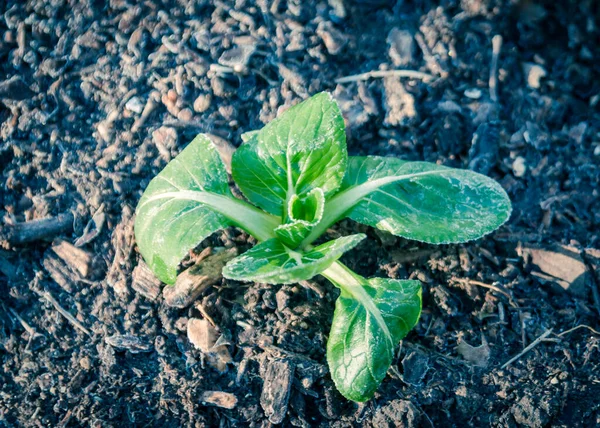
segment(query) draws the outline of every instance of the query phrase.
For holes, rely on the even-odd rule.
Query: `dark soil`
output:
[[[107,1],[41,0],[2,3],[0,11],[0,213],[5,236],[0,253],[0,426],[221,426],[266,426],[283,418],[283,426],[531,426],[594,426],[600,423],[600,337],[584,327],[561,336],[557,335],[581,324],[599,330],[600,240],[600,5],[593,1],[443,0],[440,6],[428,0],[391,2],[368,0]],[[346,401],[337,393],[326,369],[325,346],[337,291],[322,278],[314,278],[325,297],[298,285],[271,286],[220,281],[187,309],[168,308],[161,295],[142,295],[131,287],[132,270],[141,262],[131,237],[132,211],[149,180],[199,132],[210,132],[239,146],[241,132],[259,128],[281,110],[321,90],[332,91],[342,106],[348,124],[348,146],[351,154],[387,155],[476,169],[500,181],[515,204],[511,220],[497,232],[472,244],[434,247],[400,239],[345,221],[333,233],[367,232],[370,239],[343,259],[360,274],[420,279],[424,289],[423,319],[401,344],[395,361],[375,398],[362,406]],[[209,318],[218,326],[233,360],[221,374],[188,341],[185,324],[191,318]],[[5,235],[11,224],[60,215],[74,216],[44,240],[11,244]],[[335,79],[376,69],[412,69],[434,75],[433,81],[397,77],[336,84]],[[249,248],[248,236],[232,228],[210,238],[201,246]],[[489,91],[493,36],[504,38],[498,58],[496,101]],[[207,391],[230,392],[238,401],[232,410],[206,403]],[[61,238],[83,250],[59,256],[49,250],[53,238]],[[63,261],[78,256],[92,269],[76,275]],[[501,366],[550,329],[546,339],[507,367]],[[279,400],[273,409],[271,388],[289,388],[289,403]],[[57,311],[58,304],[80,327]]]

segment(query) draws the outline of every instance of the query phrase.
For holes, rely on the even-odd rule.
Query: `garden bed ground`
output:
[[[599,330],[600,300],[600,114],[600,6],[592,0],[555,2],[484,0],[409,1],[323,0],[155,1],[55,1],[3,2],[0,18],[0,329],[0,426],[265,426],[282,420],[285,426],[593,426],[600,423],[600,337],[585,327],[558,335],[582,324]],[[210,132],[237,146],[242,132],[260,127],[283,109],[321,90],[333,91],[347,120],[349,153],[394,156],[478,170],[500,181],[515,204],[511,220],[497,232],[475,243],[436,247],[403,240],[345,221],[329,234],[365,232],[370,238],[342,259],[360,274],[420,279],[424,287],[423,319],[402,343],[393,365],[375,398],[362,406],[346,401],[336,391],[326,369],[325,346],[337,290],[320,277],[313,287],[243,284],[220,280],[187,309],[170,308],[155,288],[143,293],[131,278],[140,261],[131,232],[132,211],[149,180],[199,132]],[[223,374],[187,340],[186,325],[190,318],[210,319],[219,329],[232,360]],[[61,215],[51,238],[20,244],[12,224]],[[335,84],[338,78],[386,68],[419,70],[434,79],[391,77]],[[209,238],[201,247],[249,248],[248,236],[232,228]],[[542,335],[547,339],[509,365],[503,365]],[[503,37],[494,69],[493,38]]]

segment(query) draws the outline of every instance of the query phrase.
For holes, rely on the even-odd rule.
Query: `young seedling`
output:
[[[167,284],[175,283],[179,264],[188,252],[215,231],[231,226],[240,227],[260,241],[256,246],[228,263],[222,274],[232,280],[273,284],[297,283],[321,274],[340,290],[327,346],[327,361],[337,389],[348,399],[361,402],[373,396],[392,362],[395,347],[417,323],[421,310],[421,284],[417,281],[362,277],[338,261],[342,254],[358,245],[366,235],[357,234],[315,244],[332,225],[345,217],[408,239],[435,244],[459,243],[476,239],[495,230],[509,218],[511,207],[509,198],[497,182],[475,172],[449,168],[426,162],[406,162],[396,158],[347,156],[343,118],[337,105],[329,93],[320,93],[288,110],[262,129],[243,135],[244,142],[232,156],[232,177],[250,203],[233,196],[228,184],[228,177],[220,156],[207,136],[200,134],[150,182],[136,208],[135,233],[140,252],[154,273]]]

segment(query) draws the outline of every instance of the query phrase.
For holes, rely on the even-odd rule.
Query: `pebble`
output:
[[[203,113],[207,111],[210,107],[212,100],[212,98],[210,94],[202,94],[198,96],[194,102],[193,107],[194,111],[198,113]]]
[[[109,337],[105,337],[105,342],[112,347],[117,349],[130,351],[132,353],[148,352],[152,351],[153,347],[151,342],[146,337],[131,335],[122,335],[116,334]]]
[[[144,104],[139,97],[133,97],[125,103],[125,108],[130,111],[139,114],[141,114],[144,108]]]
[[[586,122],[582,122],[572,127],[569,131],[569,138],[577,144],[581,144],[583,142],[588,126]]]
[[[188,108],[184,108],[177,114],[177,118],[180,120],[185,121],[191,121],[193,117],[193,115],[192,111]]]
[[[80,366],[85,370],[89,370],[91,367],[91,359],[87,356],[83,357],[82,357],[79,362]]]
[[[237,397],[233,394],[221,391],[203,391],[200,396],[200,401],[204,404],[208,404],[227,409],[233,409],[237,404]]]
[[[533,89],[538,89],[541,85],[541,79],[547,75],[545,68],[540,65],[532,63],[524,63],[523,66],[524,73],[525,73],[528,86]]]
[[[218,60],[219,64],[233,68],[235,72],[239,73],[243,72],[246,68],[250,60],[256,49],[256,44],[244,44],[246,45],[237,46],[224,52],[223,53]]]
[[[525,174],[527,170],[527,166],[525,160],[526,159],[520,156],[514,160],[512,165],[513,173],[516,177],[523,177]]]
[[[476,99],[480,99],[482,95],[482,91],[480,89],[476,88],[470,88],[464,91],[464,95],[468,98],[478,100]]]

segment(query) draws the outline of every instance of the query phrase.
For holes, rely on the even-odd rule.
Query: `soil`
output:
[[[0,262],[0,426],[136,426],[259,427],[281,422],[283,426],[425,426],[575,427],[600,425],[600,336],[588,328],[599,329],[600,167],[600,5],[592,0],[555,2],[487,0],[401,1],[331,0],[143,1],[44,0],[2,3],[0,19],[0,212],[4,231]],[[395,361],[375,398],[361,406],[338,395],[326,368],[325,347],[337,291],[322,278],[314,278],[312,291],[299,285],[238,284],[221,279],[186,309],[168,307],[160,294],[133,289],[132,273],[141,260],[132,238],[131,221],[134,207],[148,181],[199,132],[209,132],[239,146],[241,133],[260,127],[283,109],[321,90],[333,91],[347,119],[349,153],[392,156],[478,170],[500,181],[515,205],[511,219],[501,230],[473,243],[438,247],[407,241],[344,220],[330,235],[364,232],[371,238],[342,259],[360,274],[422,280],[425,307],[420,322],[399,347]],[[232,359],[221,373],[187,338],[186,325],[191,318],[210,319]],[[12,224],[62,215],[43,239],[7,239]],[[335,84],[336,79],[372,70],[408,69],[430,74],[434,79],[389,77]],[[239,230],[229,229],[211,236],[201,247],[249,247],[253,241]],[[491,45],[502,36],[496,59]],[[533,349],[504,365],[532,343]]]

